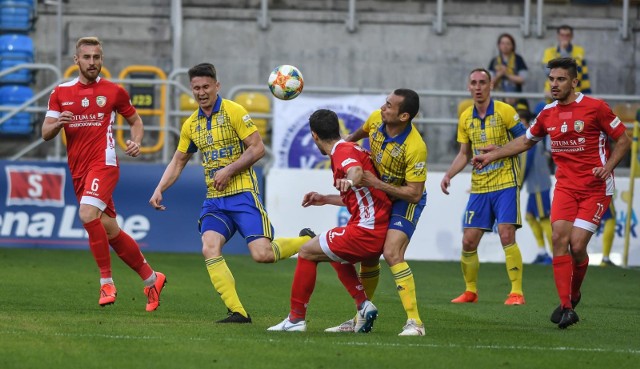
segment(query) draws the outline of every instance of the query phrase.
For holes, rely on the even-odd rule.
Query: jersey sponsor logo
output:
[[[569,140],[551,140],[551,152],[581,152],[585,150],[584,146],[587,141],[583,138],[579,138],[576,140],[573,139]]]
[[[100,107],[104,107],[106,105],[107,99],[105,96],[97,96],[96,99],[96,104]]]
[[[6,206],[22,205],[43,206],[63,207],[65,203],[64,200],[64,189],[66,173],[63,168],[42,167],[34,166],[6,166],[7,189]]]
[[[424,162],[419,162],[415,164],[415,169],[417,170],[426,168],[425,167],[426,163]]]
[[[580,120],[576,120],[574,123],[574,130],[579,133],[580,133],[583,131],[584,127],[584,122]]]
[[[344,167],[348,165],[348,164],[355,163],[358,161],[352,158],[348,158],[344,160],[341,164],[342,167]]]
[[[66,102],[62,102],[61,105],[64,106],[69,106],[74,104],[74,102],[73,101],[70,101]]]
[[[617,117],[610,123],[610,127],[615,129],[621,122],[621,120]]]
[[[86,108],[87,107],[89,106],[89,99],[85,97],[81,101],[81,106]]]

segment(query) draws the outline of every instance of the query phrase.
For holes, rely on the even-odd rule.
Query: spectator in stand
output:
[[[522,87],[526,80],[528,72],[527,66],[523,58],[515,52],[516,48],[516,44],[513,36],[507,33],[503,33],[497,39],[498,55],[491,60],[488,69],[491,73],[494,82],[493,91],[514,92],[522,92]],[[515,105],[517,98],[505,98],[504,101],[511,105]]]
[[[592,93],[590,83],[587,64],[584,48],[578,45],[572,43],[574,33],[572,27],[568,25],[562,25],[557,28],[557,45],[545,49],[542,60],[542,64],[545,69],[545,75],[550,74],[547,65],[550,60],[562,57],[569,57],[575,59],[577,66],[577,85],[574,92],[580,92],[584,94],[588,94]],[[551,94],[549,80],[547,79],[545,83],[544,91],[548,101],[546,102],[551,102]]]

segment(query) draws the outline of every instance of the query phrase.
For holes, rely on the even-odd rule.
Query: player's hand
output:
[[[314,205],[314,206],[318,206],[325,205],[326,204],[325,197],[325,196],[320,194],[316,192],[310,192],[306,194],[305,194],[303,198],[302,205],[304,207],[308,207]]]
[[[127,140],[126,143],[127,147],[125,151],[125,154],[132,157],[136,157],[140,155],[140,144],[135,142],[131,140]]]
[[[609,172],[605,167],[596,167],[592,169],[592,172],[595,177],[603,180],[607,179],[611,174],[610,170]]]
[[[230,181],[232,175],[230,169],[229,170],[227,166],[216,171],[213,178],[213,184],[214,188],[218,191],[223,191],[228,185]]]
[[[69,111],[63,111],[58,118],[56,125],[58,128],[62,128],[65,124],[71,123],[73,118],[73,113]]]
[[[335,188],[342,193],[347,191],[351,189],[354,185],[352,180],[344,178],[340,178],[336,180],[335,184]]]
[[[159,190],[155,190],[149,202],[149,204],[157,210],[163,211],[167,208],[163,205],[161,205],[162,199],[163,199],[162,194]]]
[[[450,178],[446,173],[442,180],[440,185],[441,187],[442,192],[447,195],[449,195],[448,189],[450,186]]]
[[[364,172],[363,170],[363,175],[359,185],[360,186],[372,187],[377,188],[377,183],[381,181],[380,180],[375,174],[367,170],[365,170]]]

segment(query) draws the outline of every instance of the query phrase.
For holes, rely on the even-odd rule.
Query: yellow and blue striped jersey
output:
[[[469,107],[460,115],[457,134],[457,141],[461,143],[471,143],[472,154],[477,156],[481,152],[477,149],[492,145],[502,146],[521,134],[524,129],[517,113],[512,106],[503,102],[491,100],[484,119],[480,118],[474,106]],[[473,169],[472,174],[472,182],[471,193],[484,193],[496,191],[511,187],[520,185],[521,177],[521,170],[518,155],[497,160],[480,170]]]
[[[426,144],[413,124],[409,124],[401,134],[395,137],[389,137],[385,131],[385,126],[382,121],[381,110],[376,110],[371,114],[361,128],[369,134],[370,146],[373,160],[380,177],[384,182],[398,186],[403,185],[407,182],[426,182],[427,170],[426,164],[427,156],[427,148]]]
[[[183,153],[193,153],[200,150],[202,157],[202,165],[204,169],[205,180],[207,187],[207,198],[215,198],[233,195],[247,191],[258,193],[258,183],[255,173],[251,167],[233,176],[225,190],[217,191],[213,185],[213,179],[217,170],[221,169],[237,160],[245,150],[243,140],[257,130],[257,129],[248,113],[242,106],[232,101],[224,99],[218,96],[211,115],[207,116],[199,107],[185,122],[182,127],[177,150]]]

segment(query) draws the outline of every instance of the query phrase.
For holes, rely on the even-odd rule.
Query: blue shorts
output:
[[[426,191],[417,204],[410,203],[404,200],[395,200],[392,205],[392,211],[390,219],[389,228],[387,229],[395,229],[404,232],[410,240],[415,230],[415,228],[422,212],[426,204],[427,196]]]
[[[475,228],[482,229],[486,231],[492,231],[494,223],[501,224],[512,224],[519,228],[521,227],[521,221],[519,197],[519,190],[516,186],[501,190],[485,193],[472,193],[469,198],[468,204],[464,214],[463,223],[463,228]]]
[[[237,230],[245,240],[249,243],[258,238],[263,238],[273,239],[274,230],[262,203],[260,196],[252,192],[244,192],[234,195],[216,198],[209,198],[204,201],[199,219],[199,231],[202,235],[205,231],[214,231],[223,235],[227,241],[234,235]]]
[[[550,198],[550,190],[540,191],[541,192],[530,193],[527,204],[527,208],[526,212],[533,215],[536,219],[549,218],[550,216],[551,203]]]

